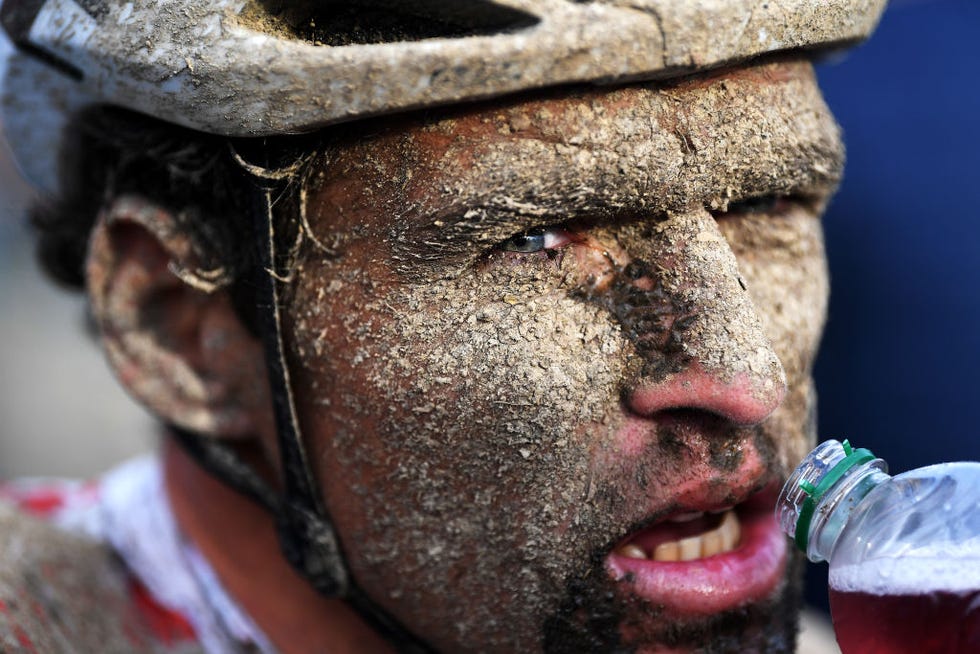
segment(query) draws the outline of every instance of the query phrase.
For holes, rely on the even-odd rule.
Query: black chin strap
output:
[[[333,526],[315,488],[299,429],[289,372],[283,349],[279,289],[282,272],[273,217],[273,192],[283,191],[282,173],[275,177],[271,175],[265,178],[257,178],[253,213],[257,235],[264,239],[259,253],[261,270],[254,278],[257,297],[264,307],[258,312],[259,328],[265,346],[266,360],[272,391],[273,407],[282,469],[283,501],[276,517],[280,542],[285,556],[294,567],[302,572],[320,592],[333,597],[345,597],[350,589],[350,580]]]
[[[299,427],[288,367],[284,354],[280,305],[280,290],[287,262],[278,251],[274,214],[274,201],[287,191],[296,171],[296,165],[278,170],[252,164],[236,154],[253,190],[252,210],[256,234],[262,239],[258,268],[253,276],[260,309],[257,313],[258,325],[265,348],[282,469],[283,491],[279,495],[227,446],[210,438],[175,429],[178,443],[207,470],[232,487],[268,509],[275,516],[281,549],[287,559],[322,595],[345,599],[370,626],[386,638],[399,652],[423,654],[434,651],[415,637],[361,590],[350,576],[339,540],[311,472]]]

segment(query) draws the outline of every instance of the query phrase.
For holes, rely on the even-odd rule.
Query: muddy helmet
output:
[[[5,66],[3,122],[15,156],[30,181],[45,190],[53,187],[52,163],[57,148],[37,146],[55,144],[68,115],[90,103],[117,105],[200,131],[227,136],[262,136],[308,132],[331,124],[376,115],[499,96],[530,89],[573,83],[609,84],[674,77],[784,50],[839,48],[867,37],[878,21],[886,0],[336,0],[6,0],[2,6],[2,24],[18,51]]]

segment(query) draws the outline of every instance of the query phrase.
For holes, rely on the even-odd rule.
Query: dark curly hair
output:
[[[257,306],[254,289],[260,239],[253,221],[254,182],[245,173],[237,154],[261,152],[281,163],[303,161],[284,187],[292,190],[304,185],[322,143],[320,135],[271,139],[231,139],[195,131],[116,107],[98,106],[79,112],[67,126],[59,162],[59,195],[39,201],[30,211],[30,220],[37,234],[37,255],[44,270],[57,282],[77,291],[85,288],[84,267],[90,235],[99,213],[112,199],[132,192],[171,212],[184,229],[193,234],[201,247],[203,269],[223,269],[232,280],[229,290],[234,307],[248,328],[255,332]],[[282,193],[277,199],[275,218],[281,239],[294,239],[298,227],[298,193]]]
[[[57,281],[71,288],[80,289],[84,287],[84,266],[89,236],[99,212],[112,198],[129,193],[137,193],[171,212],[200,239],[212,260],[204,263],[226,265],[234,274],[250,266],[253,247],[242,245],[254,241],[244,188],[245,180],[228,140],[169,124],[129,111],[112,107],[94,107],[79,113],[68,126],[60,157],[58,196],[39,201],[31,210],[30,218],[38,237],[38,256],[45,270]]]

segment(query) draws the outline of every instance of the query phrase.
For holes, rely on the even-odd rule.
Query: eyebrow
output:
[[[610,123],[572,122],[568,133],[528,133],[463,148],[465,165],[453,158],[433,160],[418,179],[423,181],[414,191],[422,196],[400,208],[387,229],[393,255],[400,263],[457,264],[474,259],[493,246],[528,229],[571,222],[649,219],[698,206],[722,211],[728,203],[759,197],[795,197],[816,205],[838,186],[843,166],[843,151],[836,125],[825,107],[808,101],[802,109],[786,95],[793,89],[777,90],[786,107],[770,111],[763,95],[718,116],[702,114],[716,105],[695,97],[699,118],[679,124],[676,112],[659,113],[667,100],[639,104]]]
[[[466,198],[458,196],[434,213],[424,213],[414,206],[396,220],[387,234],[397,267],[404,268],[413,264],[431,267],[446,263],[464,265],[505,240],[535,227],[545,227],[577,222],[592,224],[624,220],[650,220],[665,216],[670,210],[682,210],[698,204],[711,210],[709,192],[690,199],[690,186],[676,183],[665,174],[653,181],[633,179],[619,187],[590,187],[580,184],[573,188],[549,187],[546,192],[513,193],[513,188],[498,188]],[[747,169],[738,193],[726,198],[728,203],[759,197],[790,197],[809,202],[828,196],[839,182],[843,165],[843,152],[838,147],[817,151],[805,146],[796,166],[787,166],[785,161],[774,170]],[[658,193],[635,192],[637,180],[641,186],[660,185],[665,191]]]
[[[389,234],[394,258],[403,265],[410,262],[426,265],[435,265],[445,261],[474,259],[487,250],[512,237],[537,227],[545,227],[583,220],[598,222],[615,219],[627,210],[604,202],[596,195],[590,203],[563,201],[559,203],[550,198],[545,202],[531,202],[511,196],[498,194],[493,197],[475,198],[465,202],[448,206],[435,213],[418,218],[398,221]]]

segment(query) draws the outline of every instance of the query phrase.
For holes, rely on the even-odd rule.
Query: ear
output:
[[[248,331],[235,312],[227,289],[228,279],[221,271],[201,271],[200,246],[169,212],[139,197],[130,196],[118,198],[101,212],[91,238],[86,269],[87,282],[92,308],[112,368],[125,388],[160,418],[172,424],[199,433],[231,438],[255,437],[271,429],[270,395],[261,343]]]

